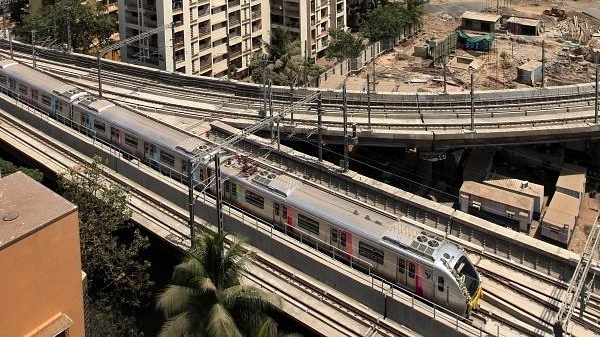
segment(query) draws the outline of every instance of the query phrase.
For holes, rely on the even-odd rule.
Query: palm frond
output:
[[[158,335],[162,337],[188,336],[191,329],[190,322],[188,317],[188,313],[184,312],[170,319],[164,323]]]
[[[238,329],[235,322],[226,308],[220,304],[216,304],[210,310],[206,328],[206,332],[207,332],[209,336],[221,337],[222,336],[242,336],[241,332]]]

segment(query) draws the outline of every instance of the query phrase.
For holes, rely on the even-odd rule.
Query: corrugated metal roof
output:
[[[586,168],[580,166],[564,163],[561,172],[556,184],[557,187],[561,187],[570,190],[580,192],[584,192],[585,185],[586,179]]]
[[[579,213],[579,200],[576,198],[560,192],[555,192],[551,201],[542,220],[543,224],[546,223],[553,226],[562,227],[566,225],[571,229],[573,228],[576,222],[576,218]]]

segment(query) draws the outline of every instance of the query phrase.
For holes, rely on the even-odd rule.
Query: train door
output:
[[[280,203],[276,201],[273,201],[273,223],[276,227],[280,227],[281,223],[280,210]]]
[[[83,112],[82,112],[80,117],[80,124],[79,128],[80,132],[85,133],[87,133],[87,129],[89,122],[89,118],[87,113]],[[54,105],[54,104],[55,103],[51,104]],[[54,103],[54,100],[53,101]]]
[[[423,282],[421,274],[420,276],[421,269],[419,265],[413,262],[409,261],[408,262],[407,287],[412,291],[419,296],[423,296]]]
[[[420,279],[422,284],[422,292],[424,297],[432,300],[435,296],[435,283],[433,275],[433,270],[426,267],[422,267],[420,274],[417,274],[418,280]]]
[[[288,232],[293,233],[294,224],[293,223],[293,210],[292,208],[287,206],[288,205],[282,205],[282,219],[285,224],[285,232],[288,233]]]
[[[59,108],[59,103],[57,98],[56,97],[52,97],[51,102],[50,113],[50,117],[54,118],[55,120],[57,117],[57,116]],[[83,114],[82,115],[83,117]],[[83,125],[83,122],[82,123]]]
[[[352,254],[352,238],[351,233],[344,231],[340,229],[332,228],[330,234],[330,243],[334,249],[334,256],[339,259],[350,262],[349,261]]]
[[[404,286],[407,285],[407,278],[406,261],[401,257],[398,258],[397,271],[396,282],[399,284]]]
[[[437,276],[436,280],[435,295],[438,304],[447,307],[449,306],[449,288],[446,284],[445,279],[443,276]]]

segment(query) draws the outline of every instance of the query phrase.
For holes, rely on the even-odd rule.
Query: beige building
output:
[[[576,226],[579,215],[579,200],[575,197],[556,191],[541,221],[541,236],[548,238],[566,245],[569,243],[574,227]]]
[[[135,42],[121,48],[122,60],[168,71],[175,71],[187,74],[220,77],[244,77],[248,75],[248,67],[253,53],[263,52],[263,41],[270,42],[270,30],[272,26],[286,27],[301,43],[303,57],[312,58],[322,55],[329,42],[328,32],[329,28],[346,27],[346,0],[279,0],[272,3],[266,0],[173,0],[169,1],[153,0],[119,0],[119,31],[121,40],[132,37],[152,29],[175,23],[174,29],[165,29],[149,38]]]
[[[345,29],[347,21],[346,16],[346,0],[275,0],[270,2],[271,19],[271,27],[284,27],[289,30],[294,38],[301,41],[302,55],[309,58],[321,57],[329,44],[329,29],[336,29],[341,28]]]
[[[159,0],[119,0],[119,31],[121,40],[132,37],[152,29],[174,23],[174,29],[166,29],[146,39],[131,43],[121,49],[122,61],[134,63],[169,71],[175,71],[187,74],[226,77],[229,69],[231,74],[247,71],[252,53],[262,51],[263,41],[269,41],[269,3],[265,0],[184,0],[163,1]]]
[[[585,192],[586,178],[586,168],[579,166],[565,163],[562,167],[556,185],[556,191],[572,196],[578,199],[580,206],[583,199],[583,196]]]
[[[0,179],[0,285],[0,296],[2,304],[0,308],[0,336],[84,336],[84,319],[83,296],[77,207],[22,173],[16,173]]]
[[[544,203],[544,185],[536,184],[527,181],[506,177],[496,173],[491,173],[481,182],[484,184],[493,186],[533,198],[534,202],[534,216],[537,212],[537,217],[541,216]]]
[[[519,230],[524,232],[528,231],[532,220],[534,205],[533,198],[496,187],[482,184],[477,182],[469,181],[464,181],[459,192],[459,201],[461,211],[486,217],[496,217],[496,219],[502,219],[504,223],[514,224]],[[489,220],[496,222],[493,218]]]

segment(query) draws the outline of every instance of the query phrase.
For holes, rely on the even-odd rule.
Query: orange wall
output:
[[[0,318],[1,336],[21,336],[39,328],[43,324],[61,311],[74,321],[69,330],[69,336],[84,336],[84,324],[82,282],[77,211],[66,216],[0,251]]]

